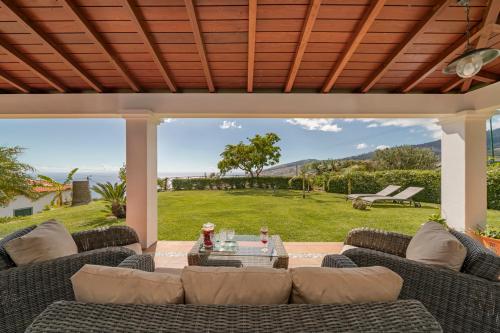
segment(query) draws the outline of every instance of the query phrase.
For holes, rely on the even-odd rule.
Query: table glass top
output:
[[[249,235],[236,235],[232,241],[227,241],[223,243],[220,242],[216,243],[213,249],[205,249],[201,240],[199,246],[199,254],[202,254],[214,256],[248,256],[271,257],[276,257],[277,255],[273,237],[270,237],[266,247],[261,241],[259,236]],[[263,250],[267,247],[267,251]]]

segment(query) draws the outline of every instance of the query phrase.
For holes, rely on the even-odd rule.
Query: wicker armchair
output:
[[[133,268],[149,271],[154,271],[153,259],[148,255],[137,255],[130,249],[115,247],[133,243],[138,241],[137,235],[133,229],[121,226],[104,229],[80,232],[72,234],[77,244],[80,253],[44,262],[23,266],[6,268],[0,271],[0,332],[23,332],[29,325],[49,304],[59,300],[74,300],[74,297],[70,277],[86,264],[92,264]]]
[[[404,280],[400,299],[418,299],[440,323],[445,332],[496,332],[500,326],[500,282],[493,281],[474,275],[419,263],[405,258],[406,250],[410,240],[410,236],[364,228],[351,230],[344,244],[359,247],[344,251],[343,255],[348,256],[357,266],[384,266],[399,274]],[[331,260],[328,255],[324,260],[323,265],[332,267]]]

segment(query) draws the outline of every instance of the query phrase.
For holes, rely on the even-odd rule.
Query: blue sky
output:
[[[236,119],[167,119],[158,128],[158,171],[172,173],[181,172],[198,174],[215,171],[219,155],[226,144],[238,142],[258,133],[275,132],[280,136],[281,140],[279,144],[282,149],[281,164],[307,158],[325,159],[345,157],[389,146],[427,142],[439,138],[439,128],[432,119]],[[40,172],[67,171],[74,167],[78,167],[83,171],[93,172],[117,170],[125,160],[125,122],[121,119],[83,119],[75,120],[51,119],[49,120],[0,120],[0,145],[7,146],[17,145],[26,148],[21,160],[32,165]],[[495,127],[500,127],[500,119],[495,119]]]

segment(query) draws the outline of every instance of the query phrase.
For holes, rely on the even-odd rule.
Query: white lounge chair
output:
[[[346,200],[353,200],[358,198],[367,197],[373,197],[388,196],[395,192],[401,188],[401,186],[395,185],[389,185],[380,191],[374,194],[351,194],[346,197]]]
[[[378,201],[391,201],[395,203],[404,204],[404,202],[409,202],[411,207],[412,203],[416,207],[420,207],[420,203],[416,202],[412,199],[415,195],[425,189],[421,187],[409,187],[401,192],[393,196],[386,196],[380,197],[382,196],[361,197],[360,199],[366,202],[371,206]]]

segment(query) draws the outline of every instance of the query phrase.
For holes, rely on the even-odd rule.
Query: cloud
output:
[[[377,147],[376,145],[376,150],[383,150],[389,148],[389,146],[385,145],[378,145]]]
[[[292,119],[287,119],[286,122],[293,125],[300,126],[304,129],[311,131],[335,132],[339,132],[343,129],[334,123],[335,119],[326,119],[318,118],[320,119],[300,118],[294,118]]]
[[[359,119],[359,121],[364,122],[368,122],[368,128],[381,127],[402,127],[404,128],[409,127],[413,127],[417,126],[426,129],[429,133],[429,135],[435,139],[439,139],[441,136],[441,127],[437,124],[437,120],[428,118],[417,119],[409,118],[389,119],[385,119],[381,118],[377,119],[373,118],[366,118],[364,119]]]
[[[369,146],[365,143],[360,143],[356,145],[356,149],[360,150],[363,149],[365,149]]]
[[[343,121],[346,122],[350,122],[348,123],[355,121],[355,119],[353,118],[344,118]]]
[[[171,123],[175,121],[177,119],[171,118],[166,118],[162,119],[162,122],[165,123]]]
[[[496,117],[493,117],[492,125],[493,129],[497,129],[500,128],[500,116]],[[489,131],[489,123],[487,127],[488,129]]]
[[[234,121],[229,121],[225,120],[218,126],[222,129],[227,129],[234,128],[241,129],[242,127],[242,125],[238,124]]]

